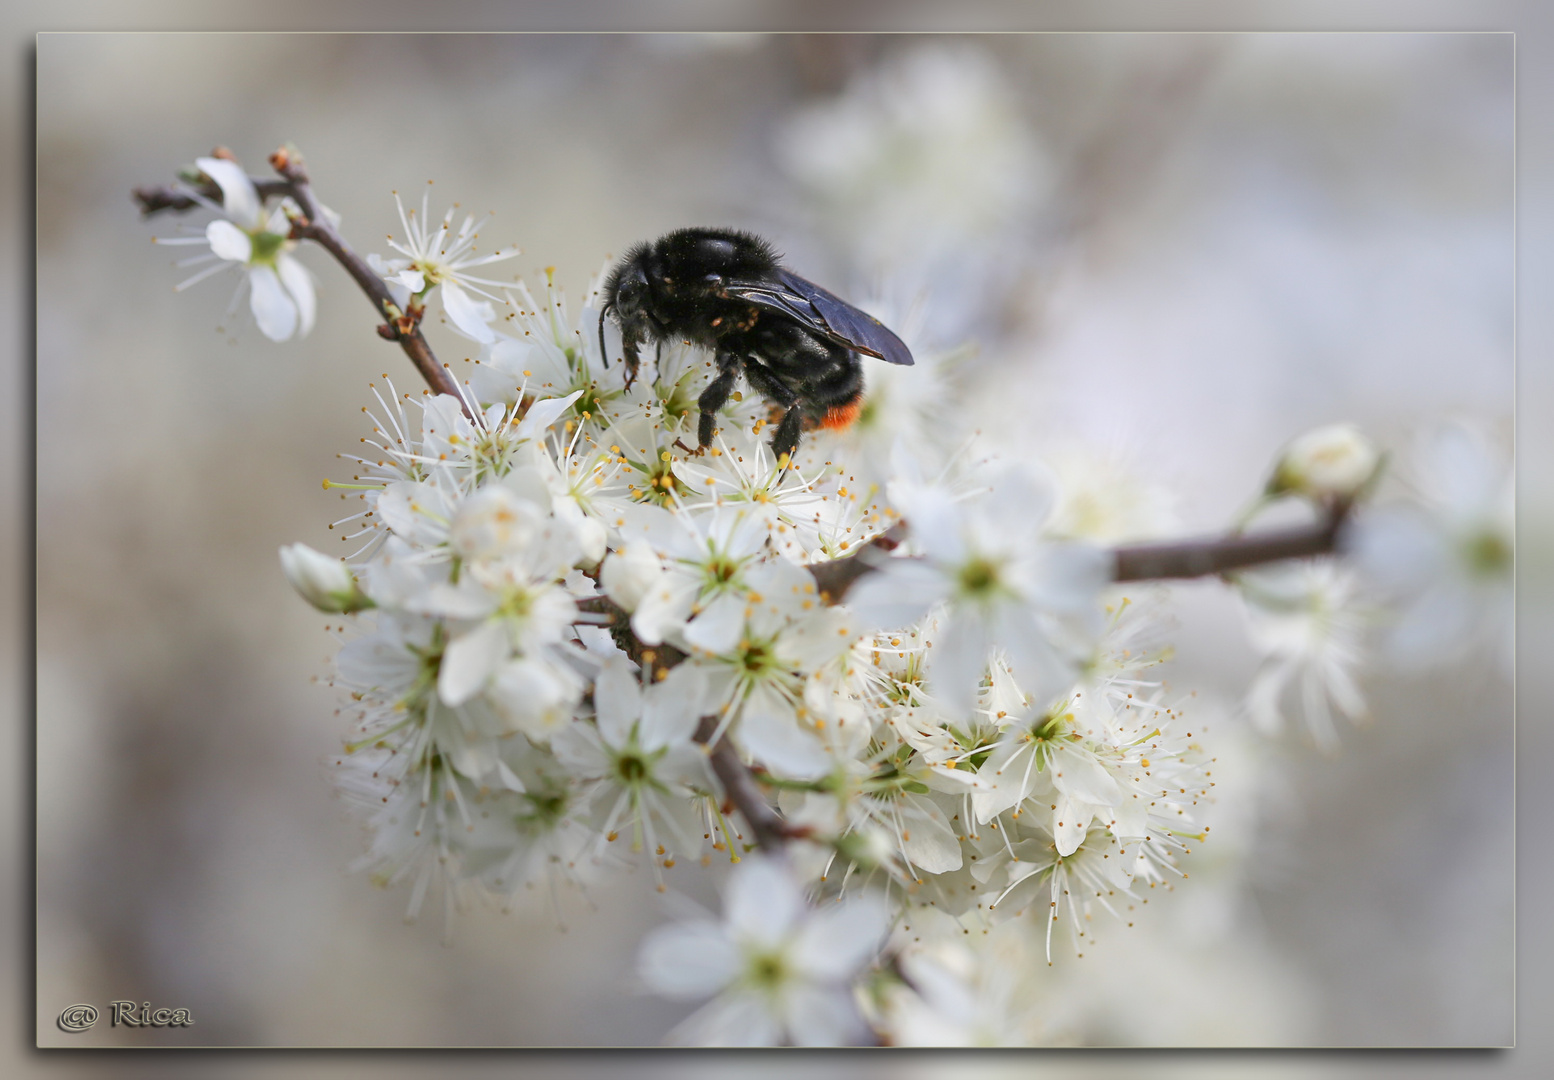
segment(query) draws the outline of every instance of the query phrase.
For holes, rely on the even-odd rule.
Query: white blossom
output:
[[[957,502],[941,487],[894,484],[890,495],[908,522],[920,559],[893,559],[851,591],[847,601],[862,619],[876,626],[904,626],[916,620],[937,604],[945,604],[942,629],[932,663],[937,691],[956,708],[968,708],[994,646],[1004,650],[1017,677],[1041,698],[1058,694],[1077,668],[1078,657],[1100,616],[1096,596],[1108,573],[1104,552],[1087,544],[1041,541],[1041,528],[1053,503],[1053,490],[1010,468],[979,498]]]
[[[1432,434],[1417,450],[1411,476],[1418,497],[1414,502],[1361,511],[1348,542],[1367,578],[1395,608],[1395,618],[1386,642],[1390,656],[1412,669],[1457,657],[1478,645],[1509,670],[1513,654],[1513,602],[1515,534],[1514,474],[1483,432],[1459,423]]]
[[[637,968],[643,981],[658,994],[682,1001],[716,997],[676,1030],[677,1040],[702,1045],[844,1045],[858,1041],[866,1031],[851,989],[851,981],[873,957],[891,922],[885,902],[871,893],[816,909],[807,907],[802,890],[779,860],[750,858],[735,868],[727,888],[724,919],[677,922],[653,932],[642,944]]]
[[[439,292],[445,313],[456,332],[482,343],[492,343],[496,337],[488,324],[497,316],[488,301],[501,299],[490,290],[504,286],[503,282],[471,275],[470,269],[510,258],[518,254],[517,248],[500,249],[479,256],[475,253],[476,219],[469,214],[456,232],[453,228],[454,208],[449,208],[439,226],[433,227],[428,216],[429,192],[424,194],[419,217],[414,209],[406,210],[396,191],[395,200],[406,236],[404,243],[390,239],[388,244],[405,258],[369,257],[369,263],[388,281],[401,308],[407,307],[412,297],[422,300],[435,288]]]
[[[175,287],[178,292],[222,270],[241,270],[250,293],[250,308],[261,333],[277,342],[308,334],[315,321],[316,301],[311,273],[289,253],[297,246],[290,239],[289,202],[282,203],[267,211],[252,181],[236,162],[222,158],[197,158],[196,166],[222,189],[222,203],[218,205],[196,194],[195,198],[223,215],[207,224],[201,237],[159,238],[157,243],[207,245],[210,253],[180,261],[181,266],[212,264]]]
[[[1358,603],[1356,578],[1352,572],[1325,560],[1283,564],[1239,574],[1238,587],[1246,606],[1251,639],[1264,658],[1247,694],[1246,709],[1254,723],[1264,732],[1273,733],[1284,725],[1280,701],[1287,688],[1293,688],[1309,731],[1322,749],[1332,751],[1338,747],[1333,718],[1334,709],[1354,722],[1364,719],[1368,713],[1354,675],[1364,656],[1363,639],[1368,618]]]

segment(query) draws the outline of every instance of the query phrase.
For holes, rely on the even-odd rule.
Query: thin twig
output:
[[[329,251],[364,291],[387,323],[379,327],[380,336],[396,340],[433,391],[454,396],[468,413],[469,407],[449,370],[438,363],[414,316],[401,311],[381,278],[349,245],[326,217],[311,190],[309,177],[301,157],[283,147],[271,155],[270,162],[277,172],[289,182],[292,194],[305,216],[293,222],[293,236],[313,240]]]
[[[827,603],[838,603],[857,580],[877,569],[883,553],[893,550],[908,535],[904,523],[899,522],[851,555],[807,566],[816,583],[822,599]]]
[[[1322,520],[1309,525],[1253,534],[1237,534],[1193,541],[1120,547],[1114,551],[1115,565],[1113,580],[1120,582],[1165,579],[1181,579],[1218,575],[1264,563],[1331,554],[1335,549],[1339,533],[1348,511],[1348,503],[1329,508]]]
[[[1222,574],[1256,565],[1289,559],[1314,557],[1333,553],[1351,504],[1336,503],[1325,509],[1322,519],[1309,525],[1251,534],[1233,533],[1223,536],[1168,543],[1123,546],[1114,549],[1113,582],[1192,578]],[[876,552],[893,550],[908,532],[900,522],[854,554],[808,567],[827,603],[839,603],[853,584],[881,566],[882,560]]]
[[[749,767],[742,762],[732,744],[726,737],[720,737],[717,743],[710,745],[709,762],[724,789],[725,795],[745,819],[757,846],[767,852],[777,851],[794,835],[789,826],[766,799]],[[694,739],[705,746],[717,728],[717,717],[702,717]]]
[[[167,185],[137,187],[132,190],[132,196],[139,205],[143,216],[150,216],[164,210],[179,212],[195,209],[205,204],[196,195],[216,204],[223,204],[223,194],[215,182],[207,181],[200,184],[180,187]],[[261,200],[292,194],[292,184],[283,179],[249,177]]]

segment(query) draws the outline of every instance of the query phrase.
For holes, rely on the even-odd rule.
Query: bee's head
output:
[[[648,280],[648,251],[645,245],[639,245],[628,252],[612,273],[606,285],[605,293],[606,307],[613,310],[623,325],[637,321],[651,301]]]
[[[599,334],[601,355],[605,355],[604,322],[607,315],[613,315],[621,331],[623,351],[629,372],[635,375],[638,345],[652,338],[654,323],[649,310],[652,302],[647,272],[648,256],[646,245],[640,245],[628,253],[612,272],[605,283],[603,304],[600,311]]]

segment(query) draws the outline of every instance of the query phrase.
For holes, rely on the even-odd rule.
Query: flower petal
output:
[[[603,663],[594,687],[596,718],[600,734],[611,747],[621,747],[629,739],[632,726],[642,713],[643,699],[641,686],[629,667],[630,661],[623,656],[607,658]]]
[[[458,706],[479,692],[508,655],[509,647],[506,631],[499,621],[490,620],[449,643],[444,653],[439,673],[438,688],[440,697],[449,706]]]
[[[734,938],[741,942],[771,947],[786,938],[790,929],[799,921],[805,910],[804,900],[799,887],[784,864],[772,858],[752,857],[744,860],[732,873],[725,902],[726,920]]]
[[[295,303],[300,317],[299,336],[306,336],[314,326],[316,311],[316,301],[312,277],[310,273],[301,263],[287,255],[281,254],[277,259],[277,267],[282,284]]]
[[[489,310],[489,305],[474,301],[456,282],[446,281],[441,285],[441,293],[444,309],[456,329],[475,340],[485,344],[493,343],[497,338],[487,323],[485,316]]]
[[[293,335],[297,327],[298,311],[295,303],[283,287],[275,270],[268,266],[252,266],[249,270],[251,289],[250,306],[260,330],[266,337],[278,342],[287,340]]]
[[[890,924],[889,907],[877,893],[869,892],[850,901],[829,903],[813,912],[796,937],[790,954],[796,966],[816,981],[839,982],[848,979],[874,956]]]
[[[222,219],[215,219],[206,226],[206,237],[214,254],[222,259],[246,265],[252,253],[251,237],[229,221]]]
[[[674,999],[695,1000],[715,993],[734,979],[740,968],[739,952],[723,927],[711,922],[685,922],[662,927],[651,932],[643,941],[638,956],[638,972],[643,981],[658,994]]]
[[[793,708],[774,694],[764,692],[759,687],[751,693],[742,710],[737,730],[738,742],[748,753],[770,769],[796,779],[816,779],[829,773],[834,764],[819,739],[800,725]]]
[[[236,163],[225,159],[205,157],[196,159],[195,165],[221,187],[223,198],[223,209],[227,216],[247,228],[256,228],[261,222],[262,204],[254,185],[242,168]]]

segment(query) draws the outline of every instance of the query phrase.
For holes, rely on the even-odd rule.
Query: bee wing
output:
[[[777,283],[766,281],[730,281],[725,289],[728,295],[791,317],[816,333],[852,350],[899,365],[911,366],[914,362],[910,351],[900,338],[878,320],[814,283],[780,268],[775,275]]]

